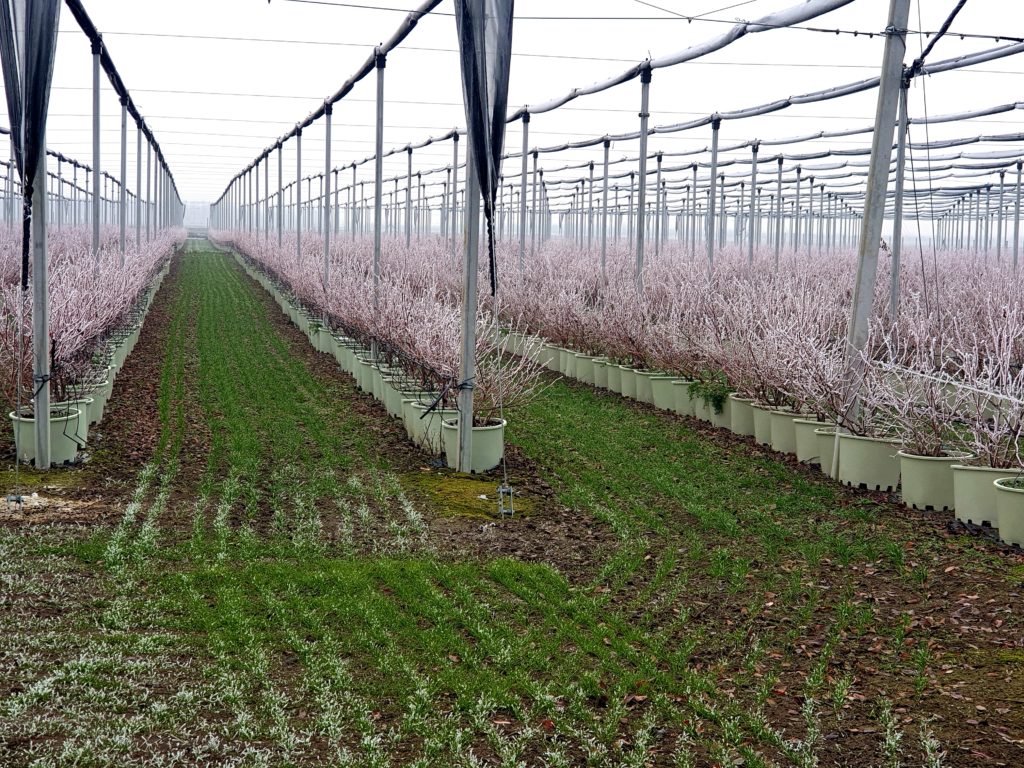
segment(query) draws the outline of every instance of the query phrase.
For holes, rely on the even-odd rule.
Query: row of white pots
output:
[[[795,455],[799,461],[818,466],[828,475],[849,486],[892,493],[900,487],[905,505],[924,510],[954,510],[962,521],[999,528],[1003,541],[1024,545],[1024,488],[1014,488],[1010,471],[969,465],[972,454],[950,451],[943,457],[915,456],[899,449],[899,441],[846,434],[834,426],[789,410],[766,407],[732,393],[718,411],[690,393],[690,381],[657,372],[636,369],[595,356],[548,344],[539,345],[521,334],[511,332],[508,347],[513,354],[532,348],[535,360],[555,372],[677,414],[694,417],[754,440],[779,452]],[[838,446],[838,462],[833,461]]]
[[[322,321],[295,304],[266,276],[236,253],[236,258],[248,275],[262,286],[275,299],[285,316],[304,333],[317,351],[334,357],[340,368],[353,377],[358,388],[378,400],[392,418],[401,419],[409,440],[422,449],[434,455],[444,455],[449,466],[457,466],[459,412],[455,409],[432,408],[439,392],[426,390],[401,368],[392,368],[380,360],[374,360],[372,352],[356,340],[332,332]],[[489,426],[473,426],[471,472],[480,473],[489,471],[499,466],[504,454],[504,430],[507,422],[502,420]]]
[[[169,270],[169,261],[158,273],[138,303],[136,316],[140,319],[126,331],[115,334],[108,342],[101,365],[96,369],[97,375],[84,394],[76,399],[51,403],[49,418],[51,464],[57,466],[74,462],[79,451],[88,444],[89,427],[101,422],[107,402],[111,396],[117,371],[122,367],[138,341],[142,325],[162,282]],[[31,404],[9,414],[14,434],[17,460],[33,464],[36,458],[35,421]]]

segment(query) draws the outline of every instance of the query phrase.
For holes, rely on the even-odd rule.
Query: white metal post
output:
[[[382,227],[383,163],[384,99],[384,71],[386,64],[386,57],[378,48],[375,55],[375,63],[377,76],[376,89],[376,124],[374,165],[375,169],[374,208],[375,215],[374,226],[373,279],[373,299],[374,319],[376,323],[379,310],[379,294]],[[372,352],[375,361],[377,355],[376,342],[374,342]]]
[[[322,202],[323,218],[322,224],[324,244],[324,290],[326,299],[330,278],[330,247],[331,225],[331,196],[329,190],[329,185],[331,165],[331,139],[333,106],[328,102],[325,106],[325,191]]]
[[[750,187],[749,220],[748,225],[748,241],[747,245],[748,257],[748,264],[752,264],[755,241],[755,228],[758,223],[756,219],[757,213],[756,203],[760,202],[756,199],[759,195],[759,191],[756,187],[759,143],[755,141],[752,146],[752,165]]]
[[[1024,163],[1019,159],[1016,164],[1017,175],[1016,182],[1014,226],[1013,270],[1016,273],[1018,265],[1018,260],[1020,241],[1020,221],[1021,199],[1021,187],[1022,167]]]
[[[713,274],[715,241],[715,208],[716,180],[718,157],[720,119],[716,117],[712,121],[712,136],[711,159],[710,179],[706,234],[707,238],[707,251],[708,273],[709,277]]]
[[[122,97],[121,102],[120,160],[120,190],[119,213],[120,236],[119,240],[120,252],[120,263],[123,268],[125,262],[126,248],[127,208],[127,100]]]
[[[465,209],[465,241],[463,255],[463,283],[461,315],[462,330],[461,337],[460,380],[458,384],[458,464],[457,471],[467,473],[472,469],[472,435],[474,398],[476,335],[478,254],[480,207],[480,190],[476,175],[473,171],[472,152],[467,149],[467,175]]]
[[[644,241],[645,228],[644,223],[646,200],[646,179],[649,108],[649,96],[652,71],[648,63],[641,71],[641,92],[639,166],[639,186],[637,191],[636,246],[636,262],[634,278],[637,290],[643,292]]]
[[[33,381],[36,469],[49,469],[51,461],[49,418],[50,406],[50,357],[48,299],[47,235],[47,159],[44,140],[42,141],[35,179],[32,204],[31,241],[33,259],[32,272],[33,307],[32,311],[33,347]]]
[[[905,174],[906,140],[908,128],[907,102],[909,86],[909,81],[905,78],[901,78],[899,94],[896,170],[894,184],[894,207],[893,240],[891,251],[890,292],[890,322],[895,323],[899,316],[900,290],[900,270],[901,266],[903,209]]]
[[[602,277],[606,278],[608,211],[609,156],[611,140],[605,137],[603,144],[603,168],[602,201],[601,244],[601,265]]]
[[[864,203],[864,214],[858,245],[859,264],[853,292],[847,342],[847,365],[850,376],[850,396],[855,397],[860,388],[863,366],[862,356],[867,342],[870,317],[874,295],[882,226],[885,213],[887,186],[894,128],[896,122],[905,48],[905,39],[910,0],[891,0],[887,25],[885,31],[886,39],[872,142],[872,149]],[[836,450],[833,462],[833,475],[837,466],[838,454]]]

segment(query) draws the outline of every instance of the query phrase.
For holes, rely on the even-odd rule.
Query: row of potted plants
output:
[[[49,418],[51,464],[72,463],[89,441],[89,428],[101,420],[117,374],[137,342],[141,326],[163,277],[167,274],[171,254],[184,239],[184,231],[163,232],[138,252],[132,246],[122,267],[116,230],[104,230],[98,261],[91,253],[90,234],[83,229],[66,229],[51,234],[48,243],[50,254],[51,403]],[[0,308],[0,366],[11,374],[3,381],[18,461],[35,462],[35,426],[31,382],[31,296],[22,293],[17,281],[20,241],[7,229],[0,238],[0,270],[5,280]],[[18,395],[19,375],[22,395]]]
[[[1024,386],[1024,286],[1008,268],[960,253],[938,254],[926,273],[908,269],[901,272],[902,304],[895,322],[888,312],[889,263],[881,263],[868,345],[851,378],[846,357],[846,325],[856,260],[853,253],[784,255],[776,267],[771,254],[760,254],[751,265],[742,253],[728,248],[716,259],[715,277],[707,278],[706,264],[670,247],[646,267],[643,290],[637,290],[631,254],[611,249],[603,273],[595,254],[558,243],[539,252],[525,270],[509,272],[502,311],[503,320],[572,351],[564,371],[585,380],[607,376],[609,387],[632,391],[630,370],[655,371],[650,384],[665,402],[669,388],[659,377],[688,382],[708,400],[709,420],[751,435],[766,443],[773,423],[777,426],[774,444],[806,461],[820,455],[822,464],[845,483],[884,490],[901,488],[907,505],[924,508],[959,508],[956,514],[974,523],[995,524],[995,479],[1010,487],[1021,470]],[[985,490],[980,496],[966,489],[979,482],[984,476]],[[1000,531],[1006,540],[1017,540],[1011,524]],[[642,398],[648,386],[642,377],[636,380]]]
[[[647,370],[544,342],[537,349],[537,338],[511,331],[509,348],[512,353],[531,355],[549,370],[680,415],[690,416],[795,457],[802,462],[820,467],[825,474],[849,486],[888,492],[901,490],[904,503],[919,510],[957,510],[957,516],[968,522],[998,528],[1003,541],[1024,545],[1024,486],[1020,472],[1011,469],[976,465],[974,453],[942,444],[941,456],[913,453],[906,432],[894,423],[890,436],[875,437],[855,434],[832,421],[822,420],[817,414],[783,406],[772,406],[734,392],[722,372],[691,381],[662,371]],[[992,419],[1019,422],[1022,390],[996,399],[986,392]],[[891,377],[892,389],[903,394],[902,403],[916,403],[915,411],[930,406],[924,392]],[[952,381],[939,381],[947,407],[960,400],[959,389]],[[970,429],[963,430],[959,446],[973,446]]]
[[[249,275],[274,297],[284,315],[307,336],[313,348],[334,358],[341,369],[352,376],[360,390],[374,397],[392,418],[401,420],[411,442],[431,454],[445,456],[448,466],[456,466],[460,414],[456,406],[455,380],[443,376],[408,357],[405,352],[382,340],[368,337],[358,330],[351,329],[347,332],[335,325],[320,311],[306,307],[290,290],[269,274],[253,259],[238,255],[238,261]],[[471,472],[480,473],[489,471],[499,466],[504,455],[504,436],[507,420],[490,417],[473,425]],[[504,355],[504,338],[500,337],[496,350],[488,350],[493,359]],[[539,366],[527,364],[525,369],[540,372]]]

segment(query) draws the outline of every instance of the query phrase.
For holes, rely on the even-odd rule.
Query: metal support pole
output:
[[[456,253],[457,243],[457,201],[458,179],[458,149],[459,135],[456,131],[453,135],[453,155],[452,172],[450,190],[451,197],[449,234],[451,239],[451,245],[452,253]]]
[[[752,165],[750,187],[751,192],[748,228],[748,241],[747,245],[748,255],[748,264],[753,264],[753,257],[755,241],[756,212],[757,196],[755,193],[756,188],[759,142],[755,141],[752,146]]]
[[[697,213],[698,198],[697,195],[697,179],[698,167],[695,162],[692,166],[692,186],[690,212],[690,240],[690,249],[691,257],[695,257],[696,253],[697,232],[699,221]]]
[[[862,356],[867,342],[870,316],[874,295],[882,226],[886,208],[886,195],[894,127],[896,123],[905,49],[905,39],[910,0],[891,0],[887,25],[885,29],[886,39],[872,142],[872,148],[864,204],[864,216],[858,244],[859,263],[853,292],[847,343],[847,364],[850,380],[849,395],[855,397],[860,387],[863,362]],[[833,461],[833,471],[837,467],[838,455],[838,450]]]
[[[720,198],[719,205],[718,236],[717,243],[720,248],[725,242],[727,214],[725,200],[725,188],[724,173],[719,173],[719,182]]]
[[[331,198],[329,187],[331,164],[331,142],[333,106],[329,101],[325,106],[325,191],[322,202],[323,220],[322,224],[324,245],[324,267],[323,274],[325,295],[329,290],[330,278],[330,247],[331,225]]]
[[[301,150],[302,146],[302,132],[300,128],[296,133],[296,179],[294,191],[295,201],[295,212],[294,225],[296,240],[296,252],[297,258],[301,259],[302,237],[302,192],[301,188],[302,174]]]
[[[32,273],[33,306],[32,313],[33,377],[36,469],[49,469],[51,456],[49,419],[50,407],[50,357],[47,248],[47,191],[46,187],[47,169],[47,159],[44,140],[41,145],[32,201],[31,241],[33,258]]]
[[[801,231],[799,214],[801,198],[802,176],[802,168],[797,166],[796,171],[797,177],[795,197],[793,213],[792,249],[794,254],[797,253],[800,240],[800,231]]]
[[[126,239],[128,224],[128,100],[121,98],[121,198],[119,208],[118,222],[121,228],[121,238],[119,243],[121,248],[121,266],[125,266],[125,250],[128,246]]]
[[[136,184],[135,213],[136,247],[137,253],[141,253],[141,240],[142,232],[141,228],[142,216],[142,131],[141,124],[137,124],[137,141]]]
[[[283,190],[283,144],[279,142],[277,146],[278,183],[276,213],[277,223],[277,243],[279,250],[282,246],[283,238],[284,199]]]
[[[814,180],[813,174],[808,180],[808,199],[807,222],[807,254],[809,258],[811,251],[813,239],[813,202],[814,198],[813,194]]]
[[[782,245],[783,215],[782,179],[783,165],[783,157],[780,155],[777,159],[777,182],[776,205],[775,236],[775,265],[777,273],[779,264]]]
[[[350,203],[348,221],[349,219],[349,228],[352,242],[356,239],[357,216],[356,203],[356,185],[357,167],[354,162],[351,167],[352,169],[352,182],[350,190]]]
[[[592,249],[592,245],[594,225],[593,190],[594,172],[594,163],[590,160],[589,167],[589,187],[588,206],[587,229],[587,247],[588,251]]]
[[[531,241],[531,258],[536,254],[537,238],[537,226],[538,216],[537,205],[538,183],[538,168],[539,152],[534,149],[533,157],[532,196],[532,201],[530,221]]]
[[[461,339],[460,379],[458,393],[458,464],[457,471],[467,473],[471,471],[474,386],[476,374],[475,363],[476,343],[478,254],[480,209],[480,188],[473,169],[472,152],[467,150],[467,166],[465,234],[465,242],[463,254],[463,286],[461,317],[462,328]]]
[[[522,147],[519,210],[519,267],[520,271],[524,270],[527,226],[526,222],[527,202],[528,143],[530,118],[529,112],[524,111],[522,118]]]
[[[644,244],[646,203],[648,130],[649,116],[649,96],[652,71],[648,63],[641,71],[641,108],[640,112],[639,183],[637,194],[636,233],[636,264],[634,276],[637,290],[643,291]]]
[[[381,244],[382,234],[383,161],[384,105],[384,72],[386,64],[386,56],[377,48],[375,55],[375,63],[377,75],[376,91],[375,140],[375,150],[374,167],[375,171],[374,190],[374,214],[373,295],[374,323],[378,321],[379,309]],[[371,353],[375,361],[377,356],[376,341],[373,342]]]
[[[602,277],[606,278],[608,211],[609,155],[611,141],[606,137],[603,143],[603,172],[602,195],[602,213],[601,236],[601,265]]]
[[[1020,223],[1021,201],[1021,188],[1022,166],[1022,161],[1018,160],[1016,167],[1017,172],[1016,183],[1014,226],[1013,267],[1015,274],[1018,267],[1018,261],[1020,241]]]
[[[412,160],[413,151],[410,145],[407,149],[407,179],[405,209],[405,223],[406,245],[407,249],[411,247],[412,224]]]
[[[656,195],[654,230],[655,246],[655,258],[660,257],[661,235],[662,171],[663,154],[660,151],[656,156],[656,162],[657,166],[655,191]]]
[[[894,186],[894,208],[893,241],[891,249],[890,306],[890,323],[895,323],[899,316],[900,290],[900,270],[901,266],[903,211],[905,175],[906,140],[908,128],[907,102],[909,86],[909,79],[903,78],[900,84],[896,168]]]
[[[709,277],[713,275],[715,243],[716,188],[717,174],[720,119],[716,115],[712,120],[712,137],[711,160],[710,179],[706,234],[707,240],[707,251],[708,273]]]
[[[986,188],[983,219],[984,227],[984,254],[987,260],[990,248],[991,220],[991,183]]]
[[[1005,169],[999,170],[999,195],[997,217],[997,240],[996,249],[997,263],[1001,263],[1001,258],[1003,242],[1004,216],[1003,214],[1005,177]]]
[[[734,244],[738,246],[742,245],[742,237],[743,233],[742,220],[742,216],[745,206],[745,183],[742,179],[740,182],[740,196],[738,206],[734,217],[733,238]],[[753,196],[753,189],[751,192]]]

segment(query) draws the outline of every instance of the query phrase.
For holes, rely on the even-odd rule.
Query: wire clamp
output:
[[[497,488],[498,496],[498,513],[501,518],[510,517],[514,517],[514,512],[513,491],[511,487],[506,484],[502,484]]]

